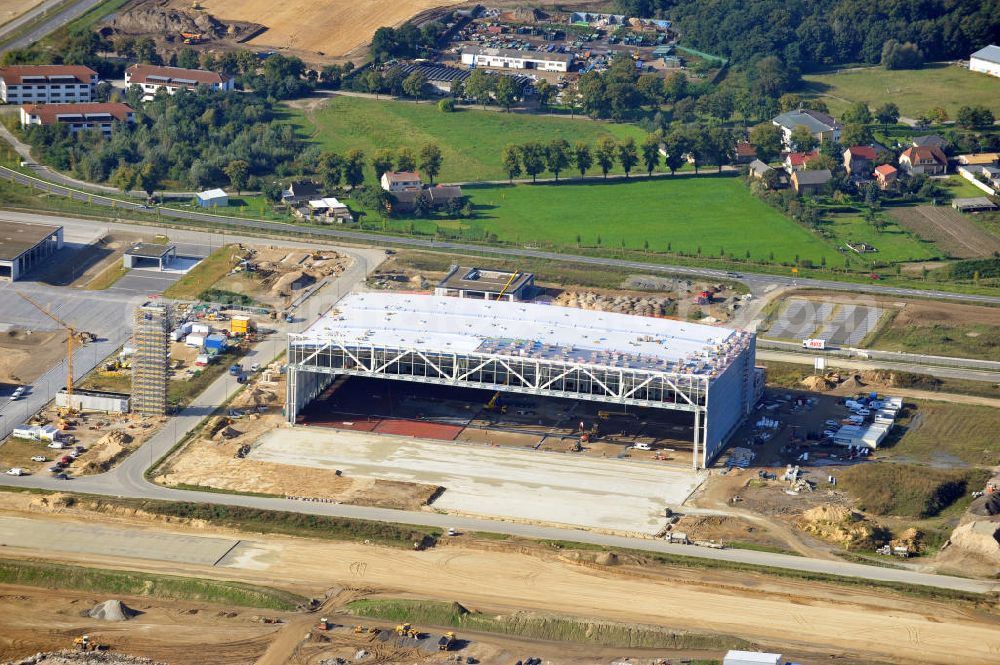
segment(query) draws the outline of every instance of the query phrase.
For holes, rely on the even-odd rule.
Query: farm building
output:
[[[418,73],[425,77],[429,86],[436,94],[447,95],[451,94],[453,85],[456,80],[463,82],[470,76],[470,71],[442,65],[417,63],[418,64],[406,64],[398,66],[402,73],[407,76],[413,73]],[[511,75],[515,82],[516,86],[527,94],[533,91],[534,80],[526,76],[516,75]]]
[[[809,170],[795,171],[791,176],[791,183],[796,192],[802,195],[811,195],[827,191],[833,175],[829,169],[817,169],[815,170]]]
[[[380,182],[382,189],[392,193],[409,190],[419,190],[422,186],[422,182],[418,173],[414,172],[396,172],[391,171],[383,173],[381,177]]]
[[[203,208],[220,207],[226,207],[229,205],[228,194],[222,189],[217,188],[197,193],[196,198],[198,206]]]
[[[534,287],[534,273],[501,271],[453,265],[447,274],[439,283],[435,289],[435,296],[455,296],[461,298],[476,298],[488,300],[498,300],[502,298],[512,302],[525,300],[531,297]]]
[[[542,71],[557,72],[568,72],[574,59],[571,54],[542,52],[543,51],[523,51],[515,49],[482,47],[474,46],[463,49],[461,57],[462,64],[474,68],[535,69]]]
[[[27,128],[31,125],[49,126],[54,125],[63,125],[68,127],[71,133],[83,130],[98,129],[106,136],[110,136],[115,122],[135,124],[135,112],[124,103],[106,103],[24,104],[20,110],[20,123],[22,128]]]
[[[398,213],[406,213],[418,209],[421,198],[430,209],[438,210],[445,209],[454,202],[463,199],[464,195],[460,186],[454,185],[438,185],[433,187],[426,187],[419,189],[405,189],[393,192],[390,196],[391,201],[389,206],[392,211]]]
[[[965,213],[994,211],[998,209],[997,205],[993,203],[990,199],[985,197],[961,198],[957,198],[952,200],[952,208]]]
[[[169,244],[139,243],[126,250],[123,256],[123,267],[129,269],[150,267],[154,266],[161,271],[168,266],[177,256],[176,246]]]
[[[43,262],[56,251],[63,247],[63,226],[48,226],[6,221],[1,221],[0,226],[0,281],[16,281],[25,273]]]
[[[755,337],[754,333],[673,320],[566,308],[529,303],[394,293],[360,293],[349,295],[302,333],[288,335],[288,389],[286,414],[290,423],[296,423],[299,412],[325,391],[339,376],[354,376],[591,401],[626,406],[655,408],[689,414],[693,422],[693,467],[709,465],[756,402]]]
[[[98,78],[97,73],[88,67],[76,65],[26,65],[18,66],[0,67],[0,101],[10,104],[58,102],[62,103],[92,102]]]
[[[1000,77],[1000,46],[993,45],[989,45],[971,54],[969,67],[970,71],[988,74],[996,77]]]

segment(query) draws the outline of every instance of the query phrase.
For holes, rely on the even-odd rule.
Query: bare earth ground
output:
[[[894,208],[890,210],[890,215],[905,228],[917,234],[922,238],[937,243],[939,247],[949,255],[960,258],[973,258],[990,256],[995,251],[1000,251],[1000,239],[982,229],[962,214],[948,207],[938,206],[916,206],[918,207]]]
[[[4,0],[0,13],[0,25],[3,25],[17,18],[37,5],[41,4],[42,0]]]
[[[639,567],[628,564],[615,567],[568,560],[557,553],[526,549],[522,543],[504,551],[505,543],[492,543],[490,551],[455,540],[423,553],[355,544],[268,536],[256,552],[228,561],[224,569],[202,565],[119,558],[98,554],[66,554],[51,548],[45,551],[24,551],[11,542],[5,550],[9,556],[34,556],[99,565],[233,579],[254,583],[275,584],[311,596],[322,596],[325,590],[341,584],[378,592],[454,601],[485,611],[534,610],[742,636],[766,645],[779,645],[787,652],[837,654],[910,663],[1000,663],[1000,619],[995,614],[949,604],[821,584],[762,577],[750,573]],[[97,524],[106,518],[72,510],[66,514],[33,513],[38,528],[58,530],[68,517]],[[0,501],[8,509],[31,501],[32,497],[4,496]],[[146,532],[190,531],[190,527],[159,524]],[[264,540],[261,536],[229,534],[230,538]],[[220,535],[221,530],[203,529],[203,535]],[[39,621],[57,622],[52,616],[42,616]]]
[[[63,331],[36,332],[29,334],[27,330],[17,328],[0,333],[0,383],[25,384],[31,383],[47,369],[65,357],[67,334]]]
[[[236,19],[258,23],[267,26],[267,30],[248,42],[251,46],[313,52],[329,56],[342,56],[368,42],[377,28],[384,26],[394,26],[427,9],[458,4],[455,0],[407,0],[403,2],[388,3],[375,0],[317,2],[313,0],[291,0],[278,4],[270,0],[203,0],[200,4],[210,13],[224,20]],[[185,0],[177,0],[174,4],[187,9],[191,4]]]

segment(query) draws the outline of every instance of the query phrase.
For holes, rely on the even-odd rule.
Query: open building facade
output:
[[[300,411],[342,375],[409,381],[670,410],[690,414],[693,424],[693,467],[705,467],[716,457],[757,400],[760,382],[755,371],[755,337],[753,333],[671,320],[525,303],[404,294],[369,293],[349,295],[304,332],[288,336],[288,421],[294,424]]]

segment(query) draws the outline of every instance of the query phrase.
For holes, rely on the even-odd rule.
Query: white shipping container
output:
[[[39,428],[32,426],[22,426],[20,427],[15,427],[12,432],[12,436],[15,438],[34,440],[39,440]]]
[[[191,332],[197,334],[209,334],[211,331],[211,326],[207,324],[198,323],[194,323],[191,327]]]
[[[171,341],[179,341],[186,335],[182,329],[176,329],[171,331],[170,335]]]
[[[203,348],[205,340],[205,338],[203,335],[195,334],[191,334],[186,337],[185,342],[186,345],[198,348]]]
[[[191,322],[184,322],[180,327],[181,331],[186,335],[192,333],[193,323]]]
[[[195,366],[205,366],[210,363],[210,358],[207,354],[202,354],[197,356],[194,362]]]

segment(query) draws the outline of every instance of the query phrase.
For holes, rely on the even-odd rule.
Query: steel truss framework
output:
[[[696,469],[703,460],[708,423],[706,416],[709,391],[709,377],[566,362],[558,360],[475,353],[431,352],[408,348],[346,346],[335,341],[316,342],[313,338],[290,334],[288,344],[288,419],[294,424],[298,411],[322,389],[312,380],[308,389],[304,386],[298,374],[352,375],[568,398],[689,412],[694,414],[693,465]]]

